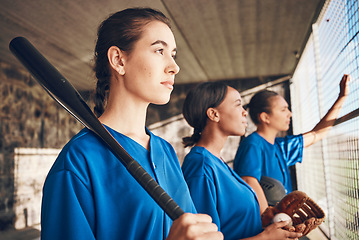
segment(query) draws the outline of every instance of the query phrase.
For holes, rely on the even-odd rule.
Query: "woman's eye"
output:
[[[176,54],[173,54],[172,57],[175,61],[177,56]]]
[[[159,49],[155,51],[159,53],[162,55],[163,55],[164,50],[163,49]]]

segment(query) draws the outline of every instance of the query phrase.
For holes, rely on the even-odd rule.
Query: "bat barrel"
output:
[[[53,99],[57,102],[86,127],[91,130],[106,143],[109,148],[125,167],[128,171],[135,179],[148,193],[166,213],[173,221],[181,216],[184,212],[177,204],[142,167],[138,162],[133,159],[113,137],[106,129],[97,118],[78,92],[42,54],[24,37],[16,37],[10,42],[9,47],[11,51],[28,70]]]

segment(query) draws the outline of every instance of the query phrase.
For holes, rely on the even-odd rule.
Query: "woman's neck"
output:
[[[279,132],[275,130],[262,125],[258,125],[257,128],[256,132],[267,141],[272,144],[274,144],[275,143],[275,139],[278,133]]]
[[[108,126],[116,131],[125,135],[131,138],[143,146],[147,149],[149,149],[149,135],[147,135],[145,128],[146,115],[148,104],[135,102],[128,99],[123,98],[118,100],[119,97],[115,97],[114,99],[109,100],[109,104],[106,106],[106,110],[99,118],[100,122]]]
[[[205,128],[205,129],[201,134],[201,138],[196,145],[197,146],[203,147],[207,149],[210,152],[217,157],[221,159],[220,154],[221,151],[228,137],[229,136],[224,136],[213,129],[209,129]]]

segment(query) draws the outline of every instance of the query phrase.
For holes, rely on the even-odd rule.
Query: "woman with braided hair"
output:
[[[205,82],[190,90],[183,105],[183,115],[188,124],[194,128],[193,136],[183,138],[184,147],[193,146],[190,152],[186,155],[182,167],[183,172],[196,208],[198,212],[210,215],[226,239],[232,240],[243,239],[279,239],[295,239],[301,236],[301,233],[291,232],[281,229],[289,222],[280,222],[272,224],[264,230],[262,228],[259,204],[255,193],[249,185],[227,165],[221,157],[220,153],[228,136],[240,136],[244,135],[247,122],[246,118],[247,112],[243,109],[240,95],[238,91],[220,82]]]
[[[315,143],[324,138],[334,123],[340,111],[349,92],[348,84],[350,80],[350,75],[344,75],[340,82],[340,90],[338,98],[328,112],[312,130],[303,134],[278,138],[277,133],[288,130],[292,114],[288,108],[288,104],[283,97],[272,91],[265,90],[257,93],[252,97],[248,105],[250,117],[257,127],[256,132],[252,133],[241,142],[236,154],[234,161],[234,169],[255,191],[258,197],[261,209],[261,214],[269,206],[263,190],[260,185],[261,177],[264,176],[278,180],[285,188],[287,193],[292,192],[292,185],[288,167],[302,161],[303,148],[307,147]]]
[[[41,225],[42,239],[90,240],[95,239],[111,240],[122,239],[224,239],[222,235],[211,221],[211,217],[203,214],[197,214],[181,171],[175,151],[169,143],[149,131],[145,126],[147,108],[150,103],[163,104],[168,102],[173,88],[174,80],[179,68],[175,61],[176,51],[176,43],[167,18],[160,12],[147,8],[133,8],[114,13],[99,26],[95,55],[95,70],[98,81],[95,99],[95,111],[100,121],[112,135],[124,148],[160,185],[186,213],[173,222],[140,185],[136,181],[108,148],[95,134],[86,128],[73,137],[60,153],[48,175],[43,190]]]

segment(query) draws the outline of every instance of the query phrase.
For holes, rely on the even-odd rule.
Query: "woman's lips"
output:
[[[161,82],[161,84],[168,88],[168,89],[173,90],[173,88],[174,82],[172,81],[164,81],[166,82]]]

